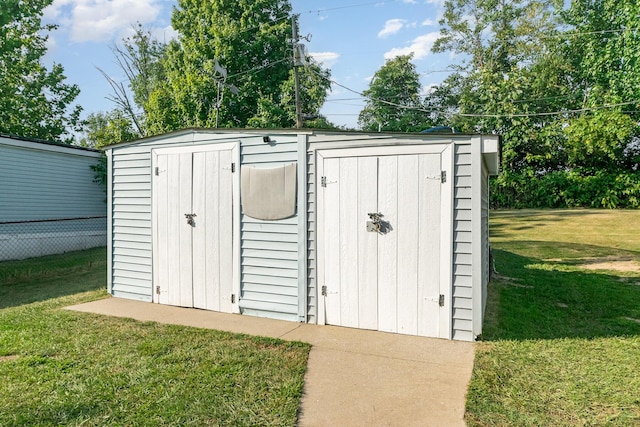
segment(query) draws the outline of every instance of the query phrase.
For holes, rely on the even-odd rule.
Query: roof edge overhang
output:
[[[500,149],[501,137],[498,135],[483,135],[481,142],[481,152],[485,163],[488,169],[489,175],[493,176],[498,175],[500,164]]]
[[[0,133],[0,139],[4,139],[5,144],[23,148],[47,151],[67,152],[81,155],[94,156],[100,156],[101,150],[89,147],[67,144],[61,142],[49,141],[35,138],[23,137],[11,134]]]
[[[483,154],[489,156],[490,163],[495,166],[490,168],[491,173],[497,173],[498,167],[498,159],[491,159],[491,153],[498,155],[500,137],[496,135],[483,135],[471,133],[442,133],[438,132],[424,133],[417,132],[413,133],[399,132],[372,132],[348,130],[313,129],[305,128],[301,129],[293,128],[262,128],[258,129],[246,128],[205,128],[191,127],[165,133],[113,144],[103,147],[104,151],[120,147],[150,142],[163,139],[182,136],[190,134],[235,135],[242,134],[247,136],[286,135],[338,135],[342,134],[367,136],[372,137],[384,135],[404,139],[417,139],[431,140],[435,138],[449,138],[454,141],[460,138],[472,138],[480,136],[483,143]]]

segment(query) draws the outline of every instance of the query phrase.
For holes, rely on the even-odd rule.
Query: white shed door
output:
[[[450,196],[442,189],[450,187],[442,183],[442,153],[322,158],[322,184],[319,188],[323,193],[319,200],[321,234],[322,282],[319,298],[324,301],[324,312],[318,315],[327,324],[423,336],[448,337],[450,311],[446,307],[449,297],[449,280],[442,280],[448,273],[441,266],[442,241],[451,237],[443,234],[442,229],[448,222],[446,205],[443,213],[443,197],[450,201]],[[367,223],[372,221],[370,214],[381,213],[382,226],[379,232],[367,230]]]
[[[172,152],[168,150],[159,150],[155,157],[154,195],[156,226],[154,260],[156,275],[156,301],[165,304],[233,313],[237,301],[232,301],[234,253],[233,230],[234,208],[232,166],[233,158],[231,149],[209,149],[205,151]]]

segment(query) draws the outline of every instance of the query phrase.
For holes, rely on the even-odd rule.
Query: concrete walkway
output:
[[[299,426],[463,426],[465,396],[473,365],[474,343],[459,342],[329,326],[320,326],[161,305],[116,298],[108,298],[67,308],[72,310],[165,323],[169,323],[305,342],[312,344],[305,381],[305,388],[300,410]]]

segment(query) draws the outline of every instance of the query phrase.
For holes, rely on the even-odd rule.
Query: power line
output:
[[[490,118],[502,118],[525,117],[537,117],[572,114],[584,112],[594,111],[628,105],[639,104],[640,106],[640,101],[630,101],[614,104],[607,104],[599,106],[585,108],[564,110],[551,112],[531,113],[502,114],[454,113],[456,116],[463,117]],[[430,113],[436,113],[445,114],[450,113],[440,110],[430,110],[419,107],[409,106],[396,103],[367,96],[362,93],[341,84],[333,80],[316,73],[330,82],[342,88],[374,102],[378,102],[399,108]]]

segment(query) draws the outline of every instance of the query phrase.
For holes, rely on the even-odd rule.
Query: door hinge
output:
[[[235,171],[236,165],[234,161],[231,165],[231,172],[234,173],[235,173]]]
[[[444,307],[445,297],[443,294],[440,294],[439,297],[439,305],[440,307]]]
[[[158,296],[160,293],[160,286],[156,286],[155,291]]]
[[[326,176],[322,176],[321,179],[321,186],[326,188],[327,186],[327,180]]]
[[[231,294],[231,303],[234,304],[235,302],[235,294]]]
[[[326,286],[322,286],[321,291],[321,295],[326,297],[327,295],[327,286],[325,285]]]
[[[447,178],[447,174],[445,170],[444,170],[442,171],[441,172],[441,183],[445,183]]]
[[[155,167],[155,176],[159,176],[159,167]]]

